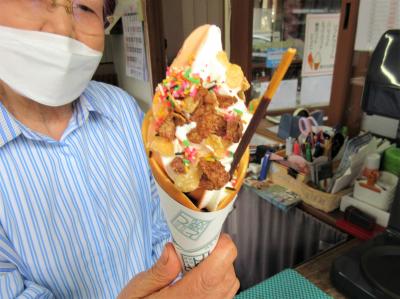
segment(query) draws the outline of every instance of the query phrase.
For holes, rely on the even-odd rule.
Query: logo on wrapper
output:
[[[184,266],[184,270],[188,272],[189,271],[196,267],[197,265],[209,255],[209,252],[205,252],[205,253],[199,255],[193,256],[182,254],[181,254]]]
[[[177,249],[184,252],[185,253],[181,253],[181,257],[183,262],[184,271],[189,271],[195,267],[210,254],[211,251],[215,246],[218,240],[219,234],[219,232],[216,236],[211,239],[211,241],[200,247],[189,250],[187,250],[183,249],[174,239],[173,242],[174,244]]]
[[[197,219],[182,211],[180,211],[173,219],[171,222],[172,224],[176,229],[178,231],[183,235],[191,239],[192,240],[198,240],[204,232],[208,226],[211,221],[209,221]]]

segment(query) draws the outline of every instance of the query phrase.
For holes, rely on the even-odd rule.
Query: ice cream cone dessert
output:
[[[151,109],[145,116],[142,133],[153,174],[159,186],[173,199],[193,211],[216,211],[224,208],[234,199],[244,180],[249,159],[248,150],[243,156],[237,168],[231,171],[233,156],[252,117],[245,104],[244,91],[250,87],[239,65],[231,64],[222,48],[220,28],[213,25],[203,25],[192,32],[186,40],[172,64],[167,70],[166,77],[156,88]]]

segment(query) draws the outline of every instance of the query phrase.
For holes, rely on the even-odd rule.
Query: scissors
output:
[[[318,133],[319,129],[319,126],[317,122],[314,117],[310,116],[308,117],[301,117],[299,120],[299,129],[301,133],[301,136],[304,136],[304,139],[311,135],[311,137],[313,132],[313,128],[314,126],[317,130]]]

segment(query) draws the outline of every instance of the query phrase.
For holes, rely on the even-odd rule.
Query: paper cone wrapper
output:
[[[232,210],[236,197],[223,209],[212,212],[207,212],[195,211],[184,206],[172,198],[156,183],[159,194],[161,206],[164,212],[165,217],[173,238],[173,243],[181,262],[182,268],[184,273],[190,271],[209,255],[216,245],[225,219]]]

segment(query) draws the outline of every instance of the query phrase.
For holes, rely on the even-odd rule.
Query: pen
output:
[[[301,153],[304,158],[306,155],[306,143],[307,145],[306,140],[301,146]]]
[[[301,152],[300,146],[297,140],[296,140],[293,146],[293,153],[294,155],[298,155],[300,156],[302,155]]]
[[[322,146],[321,145],[320,141],[317,141],[316,145],[315,146],[314,157],[317,158],[323,155],[324,154],[324,150]]]
[[[286,156],[288,156],[292,155],[293,151],[293,139],[292,137],[288,137],[286,140]]]
[[[308,162],[312,162],[312,158],[311,145],[310,143],[307,143],[306,148],[306,159]]]
[[[325,143],[324,154],[326,156],[330,159],[331,150],[332,146],[332,141],[331,139],[327,139]]]
[[[269,162],[271,154],[270,152],[267,152],[264,157],[262,161],[261,171],[258,180],[260,181],[264,181],[267,177],[268,172],[270,163]]]

